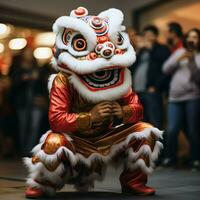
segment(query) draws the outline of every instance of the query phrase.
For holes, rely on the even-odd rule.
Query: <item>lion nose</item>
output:
[[[106,49],[102,52],[102,56],[106,58],[110,58],[112,54],[113,53],[111,49]]]
[[[110,58],[114,55],[115,47],[113,43],[111,42],[106,42],[102,44],[99,44],[97,45],[95,50],[97,54],[99,54],[103,57],[108,59],[109,58]]]

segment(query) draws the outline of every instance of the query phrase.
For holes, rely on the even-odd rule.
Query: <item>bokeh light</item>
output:
[[[52,52],[51,48],[47,47],[39,47],[35,49],[34,52],[34,57],[37,59],[48,59],[52,56]]]
[[[13,50],[19,50],[24,48],[27,44],[27,43],[26,39],[22,38],[16,38],[11,40],[10,40],[9,44],[9,48]]]

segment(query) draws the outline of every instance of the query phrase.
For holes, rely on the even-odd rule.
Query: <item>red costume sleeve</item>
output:
[[[90,127],[90,117],[88,113],[80,113],[82,114],[76,113],[70,113],[71,102],[71,98],[69,86],[67,78],[61,73],[59,73],[53,82],[53,83],[51,90],[50,97],[49,118],[50,126],[53,132],[65,132],[63,133],[70,132],[74,132],[84,127],[80,127],[79,124],[83,124],[87,128],[86,129]],[[78,122],[80,121],[81,123]],[[84,121],[85,123],[82,122]]]
[[[123,111],[123,119],[124,123],[135,123],[139,121],[143,118],[143,107],[139,100],[138,95],[134,92],[131,89],[128,94],[125,97],[124,95],[123,102],[124,106],[122,107]]]

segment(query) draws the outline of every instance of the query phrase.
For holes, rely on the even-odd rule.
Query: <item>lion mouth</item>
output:
[[[119,68],[117,69],[104,70],[98,71],[96,72],[91,74],[80,76],[80,78],[83,84],[89,88],[91,90],[100,90],[109,88],[117,86],[123,83],[124,73],[124,69],[121,69]]]

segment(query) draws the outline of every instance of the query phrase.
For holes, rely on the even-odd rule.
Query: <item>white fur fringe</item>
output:
[[[61,156],[63,151],[70,162],[71,166],[75,166],[80,161],[87,166],[90,167],[95,159],[100,159],[103,163],[107,164],[112,161],[112,159],[120,150],[125,148],[133,139],[139,139],[148,138],[152,133],[157,140],[153,150],[151,150],[150,146],[146,144],[141,146],[137,152],[134,152],[132,148],[128,148],[126,151],[127,155],[127,159],[125,161],[128,168],[132,170],[139,168],[147,174],[152,173],[154,166],[154,161],[156,160],[163,145],[159,141],[162,137],[163,132],[153,127],[149,127],[140,132],[135,132],[129,135],[122,143],[116,144],[111,147],[110,153],[106,156],[96,153],[91,154],[87,159],[82,155],[78,153],[75,154],[70,150],[63,146],[58,149],[55,153],[51,155],[47,154],[43,151],[42,147],[50,131],[49,131],[41,137],[40,142],[37,146],[33,148],[32,153],[39,158],[41,162],[33,164],[31,158],[24,158],[24,164],[28,167],[29,171],[29,177],[27,180],[27,184],[32,187],[40,188],[44,191],[50,194],[54,193],[55,189],[61,189],[69,177],[69,172],[64,178],[60,176],[67,170],[64,165],[61,161]],[[36,182],[37,179],[47,180],[55,186],[55,188],[50,187],[42,185]],[[53,171],[49,171],[44,165],[53,164],[55,163],[60,163],[57,168]],[[144,160],[139,157],[146,155],[149,159],[150,166],[147,166],[144,161]],[[91,184],[94,179],[98,178],[93,172],[89,178]],[[67,140],[72,140],[67,134],[63,134]]]

